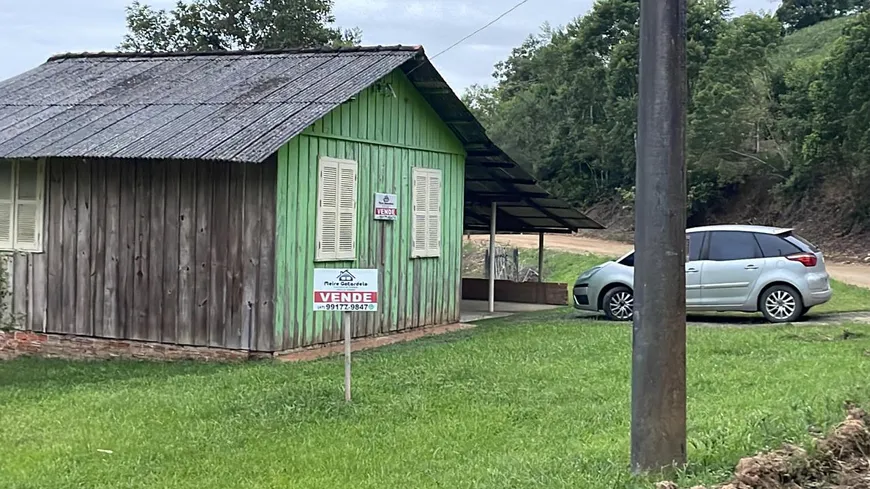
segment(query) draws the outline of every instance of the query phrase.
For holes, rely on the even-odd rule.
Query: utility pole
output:
[[[686,461],[686,318],[685,314],[686,196],[685,135],[687,95],[686,52],[686,0],[640,0],[639,102],[638,115],[635,223],[635,255],[632,376],[631,465],[634,473],[683,465]]]

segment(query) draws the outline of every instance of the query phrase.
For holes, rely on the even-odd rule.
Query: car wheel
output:
[[[617,286],[607,292],[604,297],[603,302],[604,313],[609,320],[616,321],[626,321],[632,319],[634,299],[632,290],[625,286]]]
[[[804,306],[801,298],[798,292],[791,287],[782,285],[775,285],[765,291],[762,295],[760,302],[760,309],[766,320],[772,323],[783,323],[792,322],[798,319],[804,313]]]

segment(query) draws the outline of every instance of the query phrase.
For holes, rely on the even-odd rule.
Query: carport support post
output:
[[[491,222],[490,231],[489,254],[490,263],[489,270],[489,290],[488,301],[489,299],[488,309],[490,313],[494,313],[495,301],[495,266],[496,262],[495,255],[496,229],[496,221],[497,203],[492,201],[491,206]]]
[[[640,21],[639,93],[636,180],[635,229],[634,316],[632,368],[631,468],[637,473],[684,465],[686,461],[686,306],[685,302],[686,208],[685,128],[686,124],[686,0],[640,0]]]

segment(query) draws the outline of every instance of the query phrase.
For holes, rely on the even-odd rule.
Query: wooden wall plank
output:
[[[149,184],[150,177],[154,170],[154,163],[147,161],[138,161],[136,165],[135,190],[135,229],[132,243],[133,247],[132,305],[132,322],[130,326],[130,338],[141,340],[150,340],[148,320],[149,308],[149,262],[148,247],[150,240],[150,232],[151,188]]]
[[[101,335],[103,328],[105,293],[105,273],[106,251],[105,247],[106,239],[106,205],[107,199],[106,176],[107,161],[93,161],[91,167],[91,210],[90,263],[89,267],[90,273],[90,279],[87,285],[89,289],[89,304],[91,312],[90,323],[91,335]]]
[[[188,162],[180,162],[179,203],[179,234],[178,251],[179,255],[178,278],[178,295],[177,342],[186,345],[191,345],[195,343],[194,333],[196,314],[196,272],[197,268],[196,257],[197,218],[196,211],[196,165]]]
[[[194,345],[207,345],[209,340],[208,313],[210,290],[209,284],[211,264],[211,233],[210,210],[213,204],[212,195],[212,186],[213,178],[212,163],[199,161],[196,165],[196,226],[195,259],[196,268],[194,272],[195,290],[194,331]]]
[[[293,299],[291,295],[294,289],[290,288],[291,282],[287,279],[289,266],[286,246],[281,248],[280,252],[276,251],[275,260],[276,287],[275,302],[275,320],[273,337],[283,337],[283,330],[286,326],[287,321],[290,321],[291,305]],[[295,221],[287,217],[290,207],[290,200],[287,196],[287,186],[291,178],[288,165],[279,162],[280,168],[276,180],[276,198],[281,204],[276,206],[276,235],[280,237],[287,236],[295,231]],[[277,156],[277,161],[282,162],[286,160],[292,147],[292,142],[280,149]],[[281,340],[278,344],[284,344]]]
[[[163,161],[157,161],[150,164],[150,208],[148,224],[148,235],[147,247],[143,246],[147,251],[147,331],[146,338],[150,341],[161,341],[164,303],[164,262],[168,257],[164,254],[165,231],[165,225],[167,218],[165,214],[167,181],[166,176],[167,163]]]
[[[261,223],[260,245],[259,250],[260,269],[257,322],[257,334],[256,351],[271,351],[275,346],[274,341],[275,253],[275,223],[277,176],[277,159],[274,155],[262,164],[261,193],[260,203]]]
[[[47,331],[47,314],[48,260],[47,253],[38,253],[31,256],[30,292],[29,315],[29,328],[34,331]],[[47,232],[42,235],[48,239]],[[44,227],[47,230],[47,221]]]
[[[178,339],[177,322],[179,318],[179,267],[180,233],[181,220],[180,201],[180,172],[181,164],[177,161],[171,161],[166,164],[165,185],[165,191],[163,247],[162,306],[163,315],[161,321],[161,341],[174,344]]]
[[[287,216],[296,216],[290,218],[290,222],[287,226],[287,232],[298,237],[306,236],[308,219],[307,203],[308,193],[295,191],[298,187],[308,185],[308,178],[311,173],[317,173],[318,169],[303,165],[295,164],[294,161],[303,161],[307,159],[309,148],[307,142],[303,139],[294,144],[289,144],[287,150],[279,161],[286,166],[288,176],[284,190],[287,200],[286,207],[290,207]],[[305,298],[305,291],[291,285],[287,291],[284,318],[282,326],[281,344],[286,348],[295,348],[299,345],[305,343],[305,336],[311,334],[312,326],[306,329],[303,318]],[[286,261],[282,271],[286,279],[298,275],[299,258],[305,255],[302,248],[307,241],[298,238],[296,247],[289,246],[282,251]],[[301,279],[305,282],[305,277],[303,272]]]
[[[244,326],[242,322],[243,294],[243,264],[240,252],[244,227],[243,222],[245,218],[246,202],[245,166],[238,164],[230,165],[229,185],[229,196],[227,200],[229,216],[226,224],[227,236],[225,283],[226,289],[224,293],[226,298],[224,307],[225,321],[223,332],[222,345],[229,348],[237,349],[242,347],[242,330]]]
[[[75,284],[75,304],[69,306],[74,312],[75,334],[84,335],[92,335],[93,331],[91,318],[92,292],[90,271],[91,233],[91,202],[91,166],[89,162],[83,161],[76,164],[76,177],[74,181],[76,188],[76,200],[74,220],[76,245],[76,251],[72,258],[75,264],[74,272]]]
[[[63,267],[61,249],[63,245],[62,222],[63,194],[63,172],[62,163],[55,161],[49,161],[46,170],[47,183],[46,196],[48,197],[46,223],[49,237],[44,244],[45,253],[47,257],[46,286],[46,323],[45,332],[62,332],[62,281]]]
[[[209,284],[209,299],[206,305],[207,314],[208,346],[218,346],[223,343],[227,320],[226,308],[227,272],[227,252],[229,239],[228,228],[230,196],[229,192],[230,188],[229,177],[230,165],[222,163],[212,164],[212,188],[213,196],[210,210],[210,259],[208,264]]]
[[[6,320],[11,320],[14,318],[15,304],[14,298],[15,294],[15,260],[14,253],[8,252],[2,252],[0,255],[0,272],[6,277],[9,294],[5,295],[0,302],[8,315],[8,317],[0,318]]]
[[[253,329],[256,319],[256,312],[258,308],[260,261],[260,254],[259,247],[262,222],[262,207],[260,201],[261,192],[260,190],[262,170],[262,165],[250,165],[245,167],[244,184],[244,209],[243,213],[244,229],[241,234],[242,242],[241,257],[243,257],[241,314],[240,322],[241,330],[241,348],[249,350],[252,346],[252,342],[256,337],[256,333]]]
[[[76,276],[76,227],[77,217],[76,213],[77,199],[77,168],[74,162],[64,161],[62,165],[64,175],[63,182],[63,199],[61,233],[63,237],[63,246],[61,247],[63,272],[62,277],[62,302],[64,306],[62,314],[61,332],[70,333],[76,333],[76,287],[77,283]]]
[[[9,265],[11,268],[11,272],[8,276],[12,287],[11,302],[11,311],[14,316],[18,327],[24,327],[27,322],[29,306],[29,295],[30,285],[29,281],[30,259],[31,254],[23,253],[14,253],[9,258]]]
[[[119,275],[118,281],[119,287],[119,328],[113,333],[116,338],[137,338],[138,336],[134,328],[135,321],[134,296],[136,265],[135,261],[137,240],[136,231],[137,216],[136,211],[136,195],[139,166],[134,163],[128,163],[131,167],[122,172],[121,181],[120,206],[119,259],[118,263]]]
[[[108,161],[105,168],[106,178],[105,196],[106,200],[105,219],[105,257],[103,265],[103,316],[102,323],[96,325],[94,333],[98,336],[112,338],[123,337],[122,326],[124,322],[122,310],[122,305],[125,295],[120,279],[122,252],[124,246],[121,241],[121,226],[122,184],[120,162]]]

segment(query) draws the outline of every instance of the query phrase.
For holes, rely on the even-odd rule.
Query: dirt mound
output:
[[[870,489],[870,417],[861,409],[851,408],[845,421],[832,430],[827,436],[816,441],[815,448],[811,454],[800,448],[787,445],[775,451],[741,459],[737,464],[733,479],[722,485],[713,487],[721,489]],[[659,488],[678,488],[672,482],[658,483]],[[692,489],[705,489],[702,485]]]

